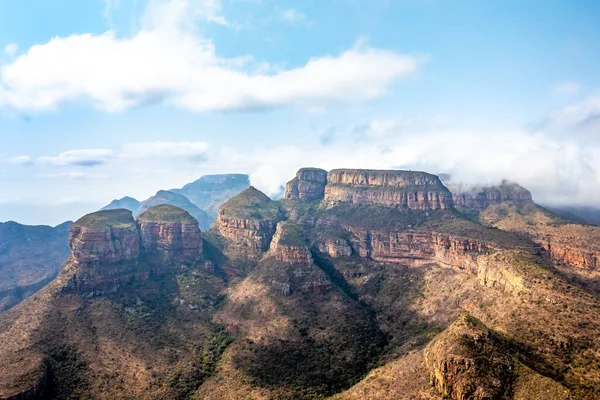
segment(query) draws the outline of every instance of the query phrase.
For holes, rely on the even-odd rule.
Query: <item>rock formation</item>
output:
[[[74,223],[71,228],[69,243],[72,250],[71,262],[67,264],[66,269],[73,272],[66,290],[85,291],[97,295],[118,290],[121,286],[134,280],[145,280],[153,273],[164,273],[163,266],[177,267],[174,263],[193,263],[200,257],[202,250],[202,239],[196,220],[184,210],[170,205],[161,205],[149,209],[139,216],[136,224],[130,211],[122,209],[101,211],[87,215]],[[146,262],[155,266],[148,269]],[[140,263],[142,254],[144,263]]]
[[[139,236],[136,224],[130,211],[122,209],[101,211],[87,215],[75,222],[70,229],[69,244],[71,248],[73,260],[80,264],[87,264],[114,263],[124,261],[136,260],[139,255]]]
[[[157,253],[162,263],[188,263],[196,261],[202,253],[202,240],[197,221],[186,211],[170,205],[159,205],[148,210],[137,217],[137,221],[140,234],[142,251],[149,255]]]
[[[444,397],[456,400],[483,400],[504,398],[512,383],[513,366],[509,353],[483,324],[475,318],[465,314],[434,340],[425,351],[425,360],[430,376],[430,381]]]
[[[298,200],[304,202],[308,202],[316,200],[320,200],[324,197],[325,186],[327,183],[327,171],[316,168],[302,168],[297,173],[295,178],[287,183],[284,197],[285,199]]]
[[[352,256],[353,252],[351,244],[346,240],[341,238],[333,237],[328,237],[326,236],[319,239],[317,243],[317,246],[320,252],[328,255],[333,258],[343,257],[347,257]]]
[[[216,227],[220,234],[232,245],[248,250],[256,255],[268,250],[278,222],[283,219],[279,205],[263,193],[253,187],[250,187],[224,204],[220,207],[216,223]]]
[[[330,171],[328,175],[324,198],[325,203],[334,204],[338,202],[357,204],[378,204],[414,210],[436,210],[453,208],[452,194],[441,182],[438,177],[424,172],[408,171],[358,170],[342,169]]]
[[[448,187],[452,193],[453,199],[455,205],[478,209],[484,209],[490,206],[509,201],[513,202],[532,203],[532,195],[528,190],[514,182],[503,181],[500,185],[494,186],[469,186],[454,184],[449,184]]]

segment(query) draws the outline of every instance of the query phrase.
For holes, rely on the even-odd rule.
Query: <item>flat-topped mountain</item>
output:
[[[522,226],[561,228],[561,219],[547,219],[546,211],[521,196],[501,196],[499,203],[482,208],[479,203],[454,207],[451,194],[435,175],[409,171],[336,170],[328,173],[313,168],[300,170],[288,186],[286,198],[275,201],[251,186],[221,206],[213,227],[201,234],[188,212],[168,205],[153,207],[135,219],[127,210],[105,211],[84,217],[72,227],[72,255],[52,284],[0,317],[0,369],[0,398],[84,398],[311,399],[330,398],[353,399],[590,399],[600,395],[600,367],[595,356],[600,352],[600,298],[566,272],[573,270],[552,252],[567,231],[582,236],[585,225],[552,232],[551,248]],[[334,194],[342,186],[344,196]]]
[[[449,190],[453,193],[454,205],[472,208],[482,209],[508,201],[517,202],[521,202],[524,204],[533,202],[531,192],[514,182],[503,181],[500,185],[479,186],[452,184],[448,185]]]
[[[67,258],[69,254],[68,239],[70,221],[56,227],[42,226],[32,226],[22,225],[15,222],[0,223],[0,312],[6,310],[37,291],[50,281],[55,278],[62,264]]]
[[[329,171],[325,190],[324,199],[330,203],[345,202],[356,204],[379,204],[409,209],[428,210],[447,209],[452,208],[453,203],[451,193],[441,182],[437,176],[423,172],[411,171],[389,171],[340,169]]]

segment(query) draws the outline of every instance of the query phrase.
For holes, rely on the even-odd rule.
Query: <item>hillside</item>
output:
[[[156,206],[165,204],[174,206],[182,209],[186,211],[197,220],[201,229],[208,229],[210,223],[210,219],[206,212],[197,207],[187,198],[185,196],[167,191],[162,190],[155,193],[157,194],[142,202],[136,214],[136,215],[140,215],[149,209]]]
[[[600,396],[600,298],[579,288],[580,282],[565,276],[566,266],[532,234],[524,235],[518,215],[536,226],[568,230],[551,231],[553,243],[561,243],[559,234],[583,235],[589,227],[564,225],[560,219],[552,219],[520,190],[500,190],[501,196],[463,196],[472,203],[461,205],[435,175],[410,171],[336,170],[326,174],[318,169],[302,169],[290,183],[284,199],[275,202],[252,186],[222,205],[213,228],[202,234],[187,211],[167,205],[153,207],[134,219],[128,211],[104,211],[81,218],[70,230],[72,256],[49,286],[0,317],[0,398],[32,398],[301,399],[591,399]]]
[[[0,312],[6,310],[43,287],[57,275],[60,267],[69,255],[69,251],[67,239],[70,222],[62,224],[54,228],[47,226],[27,226],[12,222],[0,223]]]

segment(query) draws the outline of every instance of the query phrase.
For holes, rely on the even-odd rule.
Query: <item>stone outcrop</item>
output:
[[[276,260],[290,264],[299,264],[312,265],[313,259],[309,247],[302,236],[300,229],[293,221],[285,221],[278,224],[270,246],[270,250],[274,255]]]
[[[509,353],[487,328],[479,321],[470,315],[464,314],[448,328],[434,339],[424,352],[426,366],[429,372],[431,384],[446,398],[457,400],[486,400],[503,398],[509,391],[512,384],[514,367]]]
[[[275,234],[271,243],[269,253],[275,261],[271,264],[267,259],[261,269],[262,280],[267,282],[285,295],[289,295],[299,290],[303,292],[322,293],[329,291],[333,286],[325,274],[315,263],[309,247],[303,236],[300,227],[291,221],[283,221],[278,224]]]
[[[443,185],[437,176],[423,172],[409,171],[361,170],[352,170],[345,169],[329,171],[324,196],[325,203],[333,204],[340,202],[356,204],[376,204],[416,210],[440,210],[452,208],[453,204],[452,195],[448,189]]]
[[[455,205],[478,209],[484,209],[490,206],[509,201],[510,202],[533,203],[531,192],[523,187],[515,183],[504,181],[500,185],[492,186],[468,186],[453,184],[447,185],[452,193],[453,199]]]
[[[287,183],[286,187],[285,196],[286,199],[297,200],[304,202],[308,202],[316,200],[321,200],[324,196],[325,187],[327,183],[327,171],[316,168],[302,168],[297,173],[295,178]]]
[[[427,231],[412,230],[395,232],[386,230],[378,231],[363,230],[358,228],[347,227],[352,234],[351,241],[354,250],[359,256],[383,262],[402,263],[411,266],[419,266],[430,263],[439,263],[446,266],[465,269],[476,263],[476,257],[481,254],[485,254],[493,250],[492,246],[474,239],[463,238]]]
[[[352,246],[347,240],[339,238],[333,237],[323,237],[318,240],[317,245],[320,252],[328,255],[333,258],[344,257],[350,257],[353,253]]]
[[[102,211],[87,215],[74,223],[70,229],[69,243],[74,261],[84,264],[95,263],[114,263],[122,261],[136,260],[139,255],[139,236],[136,224],[130,211],[122,209]]]
[[[136,280],[145,280],[153,273],[163,273],[169,267],[180,267],[174,263],[193,263],[200,257],[202,250],[202,239],[196,220],[183,210],[169,205],[161,205],[148,210],[139,217],[136,223],[130,211],[122,209],[101,211],[87,215],[74,223],[71,228],[69,243],[73,255],[63,269],[64,273],[70,276],[65,291],[89,292],[96,295],[117,291],[121,286]],[[153,266],[138,262],[142,258]]]
[[[229,244],[249,251],[250,253],[259,254],[268,250],[278,222],[282,219],[281,211],[278,204],[263,193],[253,187],[250,187],[221,206],[217,218],[216,227],[220,234],[227,240]]]
[[[163,263],[187,263],[196,261],[202,254],[202,237],[196,220],[186,211],[170,205],[161,205],[150,209],[139,216],[137,220],[140,234],[142,251],[148,255],[157,254]]]

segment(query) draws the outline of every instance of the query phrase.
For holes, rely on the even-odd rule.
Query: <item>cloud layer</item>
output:
[[[420,64],[420,58],[359,45],[338,55],[315,57],[300,66],[268,73],[263,72],[275,69],[267,63],[254,61],[251,56],[244,55],[234,58],[219,57],[212,42],[195,33],[196,21],[205,20],[223,25],[229,23],[221,14],[220,2],[213,0],[151,0],[141,19],[141,29],[131,37],[117,37],[112,30],[99,35],[81,34],[55,38],[46,43],[33,46],[0,68],[0,106],[23,110],[52,110],[66,103],[77,101],[90,101],[96,108],[110,112],[120,112],[132,107],[150,103],[162,103],[194,111],[258,110],[290,106],[312,108],[333,103],[363,102],[385,95],[395,81],[415,72]],[[299,19],[299,13],[288,14],[288,18]],[[14,56],[16,47],[9,49]]]

